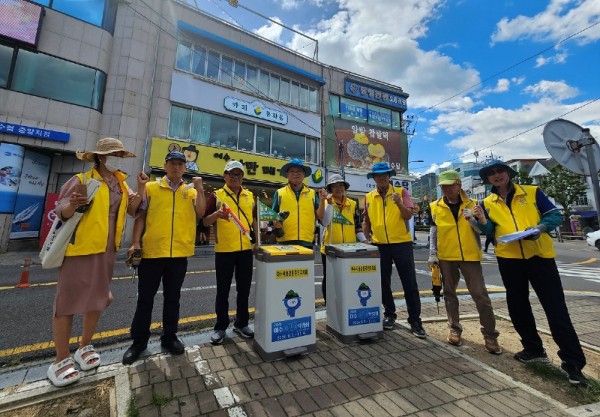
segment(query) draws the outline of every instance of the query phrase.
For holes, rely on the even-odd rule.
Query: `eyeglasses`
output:
[[[487,176],[489,176],[506,172],[506,170],[502,168],[492,168],[488,170]]]
[[[242,178],[244,174],[242,173],[234,173],[228,172],[227,175],[233,178]]]

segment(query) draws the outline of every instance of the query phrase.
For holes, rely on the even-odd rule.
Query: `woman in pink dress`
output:
[[[74,176],[62,187],[55,212],[65,223],[77,211],[84,212],[67,247],[63,264],[59,269],[58,281],[53,314],[53,336],[57,356],[46,374],[54,385],[62,387],[80,380],[83,371],[94,369],[100,365],[100,357],[90,343],[101,313],[113,299],[109,287],[118,248],[121,242],[127,213],[134,216],[143,198],[148,177],[141,171],[137,176],[138,193],[134,193],[125,182],[127,175],[119,169],[122,158],[135,157],[133,153],[124,149],[122,142],[113,138],[99,139],[95,151],[75,153],[78,159],[95,164],[91,170]],[[83,314],[83,330],[79,347],[71,359],[69,344],[74,314]],[[87,203],[87,193],[85,185],[90,178],[98,180],[101,184],[90,204]],[[75,361],[80,369],[75,369]]]

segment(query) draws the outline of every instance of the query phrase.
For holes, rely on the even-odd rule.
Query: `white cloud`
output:
[[[554,99],[561,101],[570,98],[576,97],[579,93],[578,89],[570,86],[563,81],[551,81],[543,80],[535,84],[524,87],[523,91],[531,96]]]
[[[282,0],[280,4],[281,8],[284,10],[291,10],[296,9],[300,7],[301,1],[299,0]]]
[[[283,30],[282,26],[272,22],[259,28],[253,31],[258,35],[270,40],[274,42],[281,43],[281,37]],[[276,17],[271,18],[276,21],[281,23],[281,20]]]
[[[565,63],[568,56],[568,52],[564,51],[547,58],[542,55],[538,56],[536,59],[536,68],[539,67],[552,63],[557,64],[561,64]]]
[[[582,126],[592,127],[592,135],[600,138],[600,129],[598,125],[600,110],[600,100],[572,112],[568,113],[587,103],[562,104],[551,100],[542,100],[537,103],[529,103],[515,109],[509,110],[501,108],[486,108],[476,113],[462,112],[455,112],[439,115],[431,124],[440,131],[458,137],[447,144],[448,152],[457,157],[463,156],[462,160],[468,160],[473,159],[466,152],[472,154],[473,150],[479,151],[479,159],[483,158],[492,152],[496,156],[506,159],[517,158],[544,158],[550,156],[544,146],[542,134],[543,128],[546,123],[560,115]]]
[[[321,21],[312,30],[308,30],[306,34],[319,40],[319,59],[326,63],[403,87],[410,94],[409,101],[411,108],[432,106],[442,102],[438,109],[470,109],[474,104],[471,98],[458,97],[447,100],[451,96],[480,82],[479,74],[476,70],[454,63],[452,59],[438,51],[425,51],[420,48],[418,39],[426,35],[429,22],[437,17],[439,10],[444,4],[444,0],[382,0],[375,2],[368,0],[339,0],[340,10],[329,18]],[[301,50],[306,44],[306,39],[296,34],[288,46],[293,49],[309,55],[310,50]],[[399,25],[399,15],[403,20]]]
[[[574,34],[597,22],[600,15],[600,2],[596,0],[552,0],[544,11],[532,17],[520,15],[513,19],[503,18],[497,25],[496,30],[492,37],[492,42],[501,42],[528,39],[541,42],[556,42]],[[600,24],[578,34],[574,37],[579,43],[584,44],[600,39]]]

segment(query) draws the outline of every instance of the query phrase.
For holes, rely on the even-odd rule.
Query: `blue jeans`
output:
[[[554,258],[543,258],[536,256],[528,259],[497,258],[500,272],[506,291],[508,309],[510,317],[515,328],[521,338],[521,342],[525,350],[540,353],[544,350],[542,341],[537,331],[536,324],[529,299],[529,284],[531,284],[545,312],[552,336],[559,348],[558,355],[562,361],[575,366],[581,369],[586,365],[586,360],[577,335],[573,326],[566,304],[562,285]]]
[[[396,318],[397,316],[395,312],[396,308],[391,288],[392,261],[395,265],[403,287],[407,307],[408,317],[408,324],[420,323],[421,306],[418,285],[417,286],[412,242],[404,242],[406,243],[384,244],[377,245],[380,253],[381,284],[382,294],[382,303],[384,307],[384,316]]]

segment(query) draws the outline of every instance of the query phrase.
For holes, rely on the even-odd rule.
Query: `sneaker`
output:
[[[577,366],[568,364],[566,362],[562,362],[561,367],[564,372],[567,373],[569,382],[573,385],[583,386],[587,386],[588,382],[587,378],[583,375],[581,371]]]
[[[484,340],[484,344],[486,351],[493,354],[498,355],[502,354],[503,350],[500,346],[496,338],[492,337],[485,337]]]
[[[213,334],[210,339],[211,344],[216,345],[221,344],[223,341],[225,337],[226,332],[223,330],[215,330]]]
[[[383,322],[383,328],[386,330],[391,330],[394,328],[395,320],[396,320],[394,317],[390,316],[385,316]]]
[[[234,326],[233,331],[239,335],[244,338],[253,338],[254,336],[254,331],[250,329],[250,327],[249,326],[245,326],[241,328],[236,326]]]
[[[455,329],[450,329],[448,334],[447,341],[450,344],[456,346],[461,346],[462,342],[461,337],[461,333]]]
[[[422,339],[426,338],[426,333],[421,323],[422,322],[414,322],[416,323],[411,323],[411,332],[417,337]]]
[[[521,351],[514,354],[514,358],[519,361],[525,363],[529,363],[536,362],[545,363],[549,362],[548,357],[544,349],[541,353],[528,351],[524,349]]]

